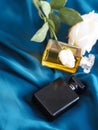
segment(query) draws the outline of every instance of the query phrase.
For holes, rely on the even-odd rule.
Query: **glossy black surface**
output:
[[[66,83],[63,79],[60,78],[47,85],[38,91],[34,94],[35,101],[39,104],[39,108],[42,109],[44,114],[47,114],[47,117],[50,118],[54,118],[65,110],[66,110],[76,102],[79,98],[79,97]]]

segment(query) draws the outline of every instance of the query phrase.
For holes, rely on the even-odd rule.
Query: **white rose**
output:
[[[72,45],[76,45],[80,47],[82,50],[82,54],[84,55],[86,51],[89,52],[90,52],[92,48],[98,39],[98,14],[93,12],[91,12],[88,14],[82,15],[83,21],[78,23],[71,28],[69,32],[69,38],[68,43]]]
[[[62,50],[60,51],[58,56],[59,58],[59,59],[63,65],[69,67],[69,68],[73,68],[75,65],[75,59],[73,54],[71,50],[69,49],[65,50]]]

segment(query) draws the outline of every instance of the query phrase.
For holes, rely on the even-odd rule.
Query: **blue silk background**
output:
[[[46,84],[60,77],[65,78],[66,81],[72,74],[54,69],[48,68],[41,65],[40,61],[44,50],[47,43],[47,39],[43,43],[39,44],[40,43],[31,42],[30,40],[33,34],[40,28],[43,23],[39,17],[36,9],[32,3],[32,0],[2,0],[0,3],[0,130],[98,130],[98,67],[98,42],[93,48],[92,53],[94,53],[96,58],[95,63],[90,73],[88,74],[83,73],[82,69],[79,68],[77,72],[74,75],[78,77],[82,81],[86,83],[87,88],[85,92],[80,96],[80,101],[71,109],[52,122],[47,121],[39,110],[35,105],[30,103],[33,93],[41,88]],[[87,13],[93,10],[98,13],[98,0],[68,0],[66,7],[71,7],[83,14]],[[66,37],[68,32],[68,27],[62,24],[60,32],[58,33],[58,37],[60,41],[66,41]]]

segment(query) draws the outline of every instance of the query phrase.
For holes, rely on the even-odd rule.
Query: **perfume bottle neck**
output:
[[[70,80],[69,81],[68,86],[74,91],[79,94],[80,94],[85,90],[86,86],[77,78],[73,76],[72,76]]]

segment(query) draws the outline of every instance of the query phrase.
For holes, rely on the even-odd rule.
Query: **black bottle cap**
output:
[[[73,88],[71,89],[73,90],[77,93],[80,94],[85,90],[86,86],[85,87],[84,83],[81,82],[77,77],[73,76],[72,76],[69,81],[69,87]]]

